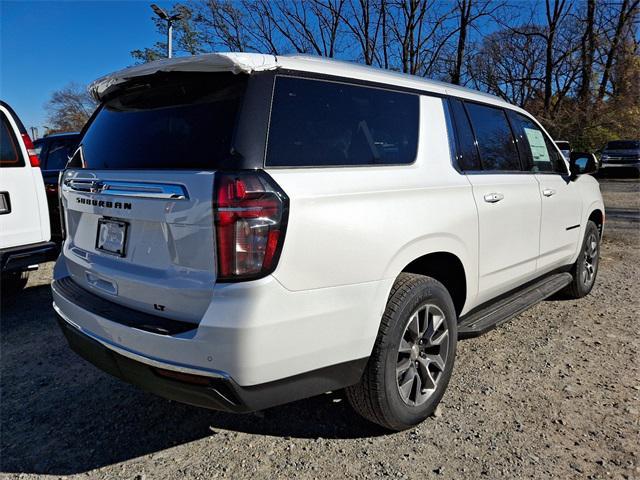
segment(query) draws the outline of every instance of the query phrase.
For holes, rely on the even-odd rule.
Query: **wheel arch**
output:
[[[465,306],[467,297],[467,275],[463,264],[459,257],[452,253],[447,251],[438,251],[425,254],[409,262],[401,271],[401,273],[411,273],[423,275],[436,279],[443,284],[451,296],[456,310],[456,314],[459,316]]]
[[[470,307],[477,292],[478,284],[477,245],[469,244],[456,235],[442,233],[430,235],[412,240],[404,245],[391,260],[385,270],[384,278],[395,280],[401,272],[413,273],[430,276],[443,283],[452,296],[458,316]],[[390,285],[385,299],[385,304],[391,289]]]
[[[600,208],[596,208],[592,210],[588,217],[588,221],[593,221],[596,225],[598,229],[600,236],[602,236],[604,223],[604,213]]]

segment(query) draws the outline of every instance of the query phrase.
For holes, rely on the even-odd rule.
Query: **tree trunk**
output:
[[[603,100],[606,93],[606,88],[609,81],[614,59],[616,55],[625,25],[631,13],[637,8],[640,1],[636,0],[633,5],[629,9],[629,0],[623,0],[620,10],[618,20],[611,45],[607,55],[607,59],[605,65],[598,93],[598,99]]]
[[[587,7],[587,15],[585,21],[585,29],[581,41],[581,61],[582,71],[580,87],[578,97],[582,104],[588,104],[591,96],[591,83],[593,72],[593,65],[595,49],[595,16],[596,4],[595,0],[588,0]]]
[[[462,65],[464,57],[466,43],[467,31],[471,12],[472,0],[460,0],[459,5],[460,16],[459,33],[456,54],[456,62],[451,77],[451,83],[458,85],[460,86]]]

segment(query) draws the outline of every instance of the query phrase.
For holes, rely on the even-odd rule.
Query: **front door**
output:
[[[577,185],[569,180],[568,167],[565,160],[554,144],[542,129],[532,119],[514,112],[509,112],[525,163],[525,168],[534,174],[540,188],[541,206],[540,246],[538,265],[539,275],[569,263],[574,255],[580,239],[582,208],[581,198]]]
[[[467,177],[472,186],[478,212],[479,226],[479,304],[517,287],[535,277],[539,250],[539,233],[541,217],[541,206],[539,186],[535,176],[523,172],[515,140],[504,109],[469,102],[465,102],[465,109],[472,126],[480,162],[478,171],[467,171]]]

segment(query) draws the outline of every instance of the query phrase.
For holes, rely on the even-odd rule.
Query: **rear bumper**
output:
[[[0,250],[0,271],[5,272],[19,271],[27,269],[29,266],[50,261],[55,260],[60,251],[59,245],[52,242],[42,242],[35,244],[8,248]]]
[[[380,320],[393,279],[375,282],[302,291],[288,291],[272,276],[249,282],[215,285],[210,303],[199,321],[187,324],[188,329],[172,320],[166,323],[158,321],[159,317],[172,317],[165,313],[153,315],[123,307],[117,297],[84,285],[75,293],[62,285],[71,277],[66,267],[65,257],[61,256],[55,266],[52,293],[54,308],[65,319],[89,335],[102,341],[117,352],[134,355],[135,359],[155,359],[170,368],[210,376],[222,371],[243,387],[259,385],[351,361],[369,357],[378,332]]]
[[[214,376],[186,374],[173,369],[163,369],[161,363],[150,359],[139,361],[117,352],[85,333],[58,314],[58,322],[71,348],[80,356],[102,370],[124,381],[165,398],[180,402],[210,409],[241,413],[259,410],[322,393],[356,383],[359,379],[366,364],[366,358],[324,368],[276,381],[249,387],[241,387],[223,371]]]

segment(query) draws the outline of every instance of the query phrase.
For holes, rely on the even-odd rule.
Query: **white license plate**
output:
[[[96,249],[101,250],[105,252],[123,257],[125,256],[126,241],[127,229],[128,225],[126,222],[107,219],[99,219],[98,224],[98,229],[96,243]]]

